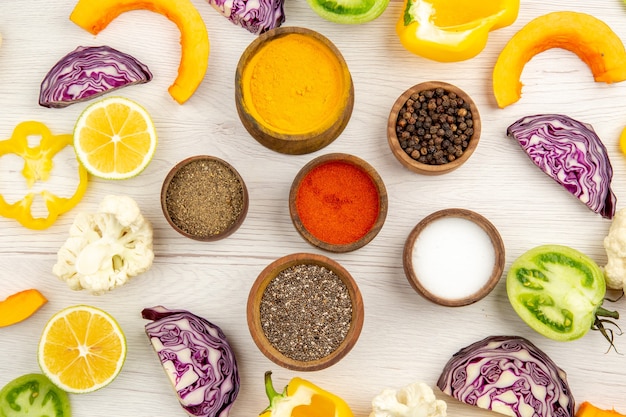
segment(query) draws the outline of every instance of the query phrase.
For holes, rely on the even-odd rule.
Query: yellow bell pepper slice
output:
[[[27,187],[31,189],[36,182],[40,181],[44,182],[49,180],[54,164],[53,160],[54,156],[67,146],[73,146],[73,138],[72,134],[53,135],[48,128],[42,123],[34,121],[25,121],[16,126],[11,137],[0,142],[0,158],[7,154],[15,154],[24,159],[24,166],[21,173],[26,180]],[[23,226],[31,229],[40,230],[48,228],[57,220],[58,216],[70,210],[81,200],[85,193],[88,181],[88,174],[85,168],[78,163],[78,185],[73,195],[69,197],[61,197],[45,189],[38,192],[33,191],[26,194],[22,199],[10,204],[0,194],[0,215],[17,220]],[[36,194],[41,195],[49,214],[45,217],[34,216],[31,210]],[[29,146],[28,140],[29,136],[42,138],[37,146]]]
[[[262,417],[353,417],[353,413],[347,403],[339,397],[323,389],[308,381],[298,377],[292,378],[281,394],[276,392],[273,386],[271,378],[271,371],[265,372],[265,385],[266,393],[270,401],[270,405],[259,415]]]
[[[512,24],[517,18],[519,12],[520,0],[494,0],[486,1],[464,0],[405,0],[404,13],[397,22],[396,31],[403,46],[411,52],[429,59],[441,62],[453,62],[467,60],[477,55],[485,48],[488,38],[489,32]]]
[[[625,156],[626,154],[626,127],[624,127],[620,135],[619,142],[619,146],[621,151]]]

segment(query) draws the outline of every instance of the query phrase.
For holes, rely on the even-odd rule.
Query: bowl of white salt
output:
[[[411,231],[404,245],[403,264],[405,274],[410,284],[421,296],[439,305],[454,307],[464,306],[477,302],[489,294],[500,280],[505,265],[505,249],[503,241],[495,226],[483,216],[470,210],[458,208],[451,208],[435,212],[422,219]]]

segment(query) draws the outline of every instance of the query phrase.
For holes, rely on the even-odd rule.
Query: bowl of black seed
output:
[[[166,176],[161,189],[161,205],[164,216],[172,228],[183,236],[196,240],[208,242],[225,238],[235,232],[242,224],[247,214],[248,206],[248,192],[243,179],[234,167],[222,159],[207,155],[198,155],[187,158],[175,165]]]
[[[312,371],[324,369],[338,362],[354,347],[361,332],[364,316],[363,300],[358,286],[348,271],[335,261],[323,255],[307,253],[294,253],[275,260],[260,273],[250,291],[247,304],[247,320],[250,333],[259,350],[270,360],[285,368],[298,371]]]
[[[481,122],[477,107],[469,95],[459,88],[451,84],[439,81],[429,81],[415,85],[404,92],[395,102],[389,115],[387,134],[388,142],[394,156],[407,168],[417,173],[428,175],[438,175],[453,171],[467,161],[477,147],[480,138]]]

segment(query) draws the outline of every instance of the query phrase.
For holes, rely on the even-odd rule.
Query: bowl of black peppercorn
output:
[[[387,139],[393,154],[404,166],[414,172],[427,175],[437,175],[450,172],[458,168],[467,161],[477,147],[480,138],[481,126],[480,116],[477,107],[469,95],[454,85],[440,81],[428,81],[410,87],[394,103],[388,119]]]

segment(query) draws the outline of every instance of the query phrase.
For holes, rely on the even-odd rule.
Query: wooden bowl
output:
[[[491,292],[501,278],[505,262],[505,248],[502,238],[493,224],[484,217],[470,210],[455,208],[435,212],[426,217],[416,225],[409,235],[404,245],[403,264],[406,277],[413,288],[423,297],[439,305],[454,307],[469,305],[483,298]],[[438,258],[444,258],[438,263]]]
[[[349,272],[336,262],[329,258],[322,255],[305,253],[294,253],[278,259],[270,264],[261,272],[251,288],[247,303],[247,321],[252,338],[262,353],[269,359],[280,366],[297,371],[312,371],[324,369],[336,363],[349,353],[356,343],[362,330],[364,318],[364,309],[362,297],[359,288]],[[349,327],[345,336],[339,345],[327,356],[310,360],[298,359],[285,355],[275,347],[265,334],[261,320],[262,316],[261,312],[262,298],[268,286],[279,274],[288,269],[301,265],[308,266],[313,265],[322,267],[339,277],[347,289],[352,305]],[[313,306],[307,306],[307,312],[311,313]],[[312,302],[309,298],[308,302]]]
[[[362,247],[371,241],[380,231],[385,221],[388,208],[388,198],[386,189],[382,179],[375,169],[367,162],[353,155],[342,153],[331,153],[313,159],[302,168],[296,176],[291,186],[289,198],[289,208],[292,221],[296,229],[307,242],[318,248],[337,253],[352,251]],[[371,181],[368,186],[377,194],[377,201],[370,201],[372,208],[371,213],[366,213],[365,207],[345,205],[348,209],[342,212],[343,215],[351,216],[357,221],[362,222],[360,232],[352,239],[343,241],[328,239],[327,236],[331,235],[333,239],[338,238],[341,234],[332,232],[331,225],[332,217],[322,210],[333,204],[328,202],[331,198],[353,199],[358,196],[352,196],[348,194],[341,196],[334,194],[328,189],[321,188],[325,184],[320,184],[321,194],[328,191],[324,200],[320,194],[318,209],[309,214],[309,220],[304,218],[298,207],[299,191],[304,181],[312,171],[329,163],[343,164],[347,167],[356,168],[358,173],[368,177]],[[327,224],[328,230],[320,233],[307,227],[311,220],[317,220],[317,224]],[[332,184],[341,184],[343,175],[334,175]],[[356,191],[356,185],[348,184],[341,189]],[[377,213],[373,212],[373,207],[377,202]],[[355,210],[364,212],[360,214]]]
[[[247,214],[249,203],[248,192],[244,180],[233,166],[221,159],[213,156],[203,155],[198,155],[187,158],[175,165],[166,176],[161,189],[161,207],[166,220],[175,231],[188,238],[206,242],[219,240],[228,237],[240,227]],[[226,217],[217,219],[211,217],[211,213],[227,211]],[[227,187],[216,188],[219,181]]]
[[[388,119],[387,138],[393,154],[404,166],[414,172],[426,175],[438,175],[450,172],[458,168],[468,160],[478,145],[481,131],[481,119],[477,108],[470,96],[454,85],[438,81],[430,81],[415,85],[404,92],[396,101],[393,106]],[[463,150],[461,131],[459,119],[452,122],[450,118],[438,124],[442,131],[436,135],[444,133],[443,140],[453,141],[460,139],[462,144],[455,144],[462,147],[451,152],[449,147],[440,146],[443,155],[433,159],[438,162],[433,163],[417,160],[421,158],[428,158],[438,150],[434,143],[428,143],[429,138],[425,137],[435,122],[431,122],[430,127],[426,125],[423,133],[419,129],[419,123],[425,123],[417,119],[407,122],[415,127],[414,132],[409,132],[410,138],[401,140],[397,131],[398,121],[404,118],[404,106],[413,95],[431,91],[436,92],[439,88],[448,94],[452,93],[468,104],[464,111],[471,115],[471,135],[466,140],[466,146]],[[434,110],[423,109],[427,112],[431,111],[438,114],[443,110],[436,106]],[[467,115],[463,116],[457,114],[453,117],[464,117],[466,126]],[[448,160],[448,155],[453,155],[454,160]],[[414,110],[417,112],[422,109],[420,104],[420,108]],[[448,127],[442,124],[448,122]],[[419,138],[419,144],[415,139]],[[424,100],[427,104],[429,99]]]
[[[235,99],[237,111],[243,125],[253,138],[266,147],[275,151],[286,154],[304,154],[316,151],[326,146],[335,140],[345,128],[351,116],[354,102],[354,90],[351,75],[341,53],[332,42],[319,33],[309,29],[297,27],[279,27],[268,31],[258,37],[246,48],[238,63],[235,78]],[[281,68],[273,68],[274,75],[279,81],[272,81],[276,86],[262,91],[271,100],[284,103],[291,102],[291,106],[264,105],[252,98],[262,96],[260,91],[253,95],[253,88],[262,84],[255,77],[255,83],[250,82],[258,60],[272,48],[280,50],[282,43],[290,37],[297,37],[323,52],[328,59],[330,73],[336,75],[336,81],[322,84],[328,86],[329,94],[335,94],[334,102],[317,108],[314,113],[310,106],[308,112],[302,110],[307,95],[300,92],[315,88],[308,80],[321,80],[318,71],[321,61],[310,54],[305,55],[307,59],[288,59]],[[271,119],[267,109],[277,112],[281,116]],[[296,123],[286,123],[285,120],[298,120],[307,125],[301,126]],[[310,73],[308,78],[304,74],[294,78],[293,73],[302,74]]]

